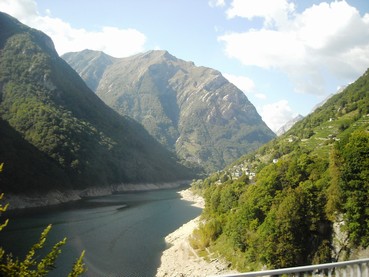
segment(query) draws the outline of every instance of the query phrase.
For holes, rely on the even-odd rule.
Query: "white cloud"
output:
[[[276,69],[287,73],[294,85],[296,91],[305,93],[318,94],[323,93],[327,78],[338,78],[347,82],[353,80],[362,74],[369,65],[369,14],[361,16],[357,9],[351,6],[345,1],[335,1],[330,4],[323,2],[318,5],[314,5],[300,13],[296,12],[293,5],[286,0],[263,0],[259,1],[245,0],[233,0],[231,8],[227,10],[227,15],[232,18],[238,16],[251,20],[255,17],[260,17],[264,19],[264,25],[257,29],[249,29],[242,33],[230,32],[218,37],[219,41],[223,43],[226,54],[230,57],[238,60],[245,65],[250,65],[268,69]]]
[[[223,76],[230,82],[236,86],[242,91],[243,91],[245,95],[255,97],[259,99],[266,99],[266,95],[261,93],[256,90],[256,88],[255,84],[253,80],[245,76],[240,76],[224,73]]]
[[[0,5],[0,10],[11,15],[19,20],[24,19],[22,20],[29,21],[26,19],[28,19],[33,16],[37,16],[38,15],[37,10],[37,6],[34,0],[1,0]]]
[[[86,49],[99,50],[115,57],[123,57],[132,55],[136,53],[144,51],[144,45],[146,41],[146,36],[142,33],[134,29],[120,29],[115,27],[103,26],[99,31],[89,31],[81,28],[79,29],[73,27],[68,23],[58,18],[50,16],[51,12],[47,11],[48,16],[41,16],[37,10],[37,6],[34,0],[1,0],[0,5],[0,10],[5,12],[15,17],[23,23],[44,32],[52,38],[59,54]]]
[[[253,81],[249,78],[245,76],[238,76],[230,74],[224,73],[223,75],[227,80],[235,85],[241,90],[245,93],[247,93],[255,89],[255,85]]]
[[[262,107],[258,110],[264,121],[269,127],[270,128],[275,132],[286,123],[290,120],[297,116],[297,114],[293,112],[287,100],[280,100],[280,101],[262,106]]]
[[[284,67],[289,65],[294,61],[305,57],[305,50],[302,44],[298,41],[293,33],[273,31],[273,30],[262,29],[258,31],[252,30],[246,33],[232,33],[219,37],[219,40],[225,42],[225,52],[230,57],[238,59],[245,65],[255,65],[263,68],[280,67]]]
[[[221,7],[225,6],[225,0],[209,0],[208,3],[210,7]]]
[[[255,95],[256,98],[263,100],[267,99],[267,97],[264,93],[256,92]]]
[[[289,14],[293,12],[295,8],[293,3],[289,3],[288,0],[257,0],[259,1],[251,0],[233,0],[230,7],[227,11],[228,18],[233,18],[237,16],[246,18],[251,20],[256,17],[264,18],[264,25],[270,26],[275,24],[276,25],[283,25],[285,21],[287,21]]]

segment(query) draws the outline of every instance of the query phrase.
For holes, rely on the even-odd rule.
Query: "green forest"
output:
[[[369,82],[369,75],[367,71],[363,76],[341,93],[333,96],[321,107],[298,123],[284,135],[275,139],[255,152],[245,156],[222,171],[215,173],[203,180],[197,180],[192,183],[192,189],[204,196],[206,203],[202,216],[202,222],[192,235],[191,240],[192,245],[206,256],[206,249],[224,256],[236,268],[242,271],[257,270],[266,267],[270,269],[330,262],[348,258],[354,249],[369,247]],[[345,236],[346,241],[337,241],[337,231]],[[334,225],[341,225],[338,229]],[[254,172],[255,176],[249,173]]]

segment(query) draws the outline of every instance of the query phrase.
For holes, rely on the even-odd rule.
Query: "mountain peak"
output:
[[[167,61],[177,61],[178,59],[174,56],[170,54],[167,50],[149,50],[149,51],[137,54],[130,57],[122,58],[122,60],[137,61],[141,60],[149,63],[153,63]]]
[[[101,78],[105,70],[109,65],[113,64],[116,59],[112,57],[101,51],[100,51],[86,49],[80,52],[72,52],[64,54],[62,57],[65,60],[74,68],[78,67],[80,70],[79,74],[84,80],[88,86],[92,91],[96,91],[98,84],[97,80]],[[90,75],[92,77],[86,77]]]
[[[15,35],[23,34],[29,36],[30,40],[38,45],[41,49],[49,54],[49,55],[54,56],[58,55],[55,49],[54,44],[51,38],[45,34],[40,31],[31,28],[23,24],[15,18],[14,18],[7,14],[0,11],[0,50],[4,46],[8,39]]]
[[[101,79],[95,80],[98,84],[96,94],[108,105],[123,115],[129,116],[140,122],[159,142],[177,155],[186,162],[202,166],[207,171],[218,170],[247,152],[255,149],[263,143],[272,139],[275,135],[264,123],[254,107],[243,93],[235,86],[227,81],[220,72],[207,67],[197,66],[192,62],[182,60],[175,57],[165,50],[152,50],[129,57],[117,59],[110,65],[106,67],[99,67],[97,61],[91,60],[83,62],[96,70],[102,69]],[[88,70],[82,67],[75,66],[75,61],[67,60],[88,84],[94,76],[85,74]]]
[[[150,50],[148,51],[144,54],[158,56],[169,57],[167,56],[173,57],[167,50]]]

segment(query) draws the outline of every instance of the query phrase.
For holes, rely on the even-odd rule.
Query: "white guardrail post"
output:
[[[217,275],[217,277],[249,277],[272,276],[278,276],[285,275],[297,277],[302,276],[306,277],[310,276],[347,277],[348,273],[350,277],[369,277],[369,259],[358,259],[360,260],[355,260],[340,262],[322,264],[279,269],[251,272],[235,274],[225,275]]]

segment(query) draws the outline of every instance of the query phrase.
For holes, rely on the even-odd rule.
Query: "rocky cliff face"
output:
[[[200,165],[207,171],[217,170],[248,152],[254,150],[275,136],[262,120],[255,108],[238,88],[226,80],[219,71],[209,68],[196,66],[191,62],[180,60],[165,51],[151,51],[126,58],[110,60],[114,61],[108,66],[98,58],[102,53],[90,51],[83,51],[77,54],[62,56],[85,80],[91,83],[91,76],[102,76],[93,80],[98,84],[95,93],[108,105],[123,115],[129,115],[138,121],[162,144],[169,149],[176,152],[179,157],[189,163]],[[97,70],[92,72],[77,65],[76,60],[80,60],[88,59],[82,64],[88,64]],[[103,74],[95,74],[103,69]]]

